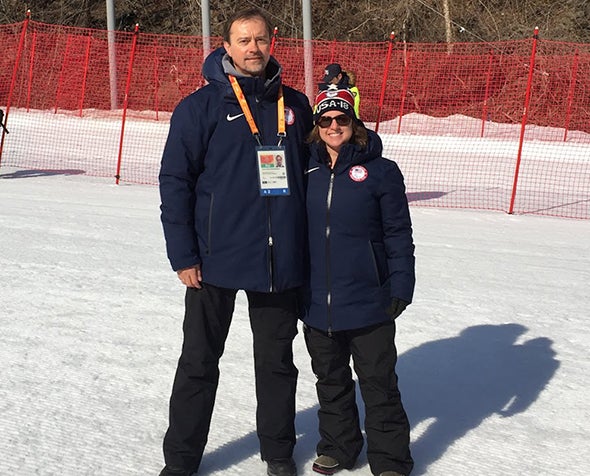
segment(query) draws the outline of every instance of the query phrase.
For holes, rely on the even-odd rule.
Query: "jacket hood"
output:
[[[276,59],[271,56],[265,71],[265,76],[260,78],[243,75],[237,71],[231,58],[223,47],[220,47],[215,50],[206,58],[202,68],[202,74],[208,82],[228,91],[225,92],[233,95],[233,91],[227,75],[230,74],[236,77],[243,90],[245,95],[266,93],[272,91],[278,90],[282,68]]]
[[[350,166],[364,163],[374,159],[382,157],[383,146],[381,139],[378,134],[367,128],[368,141],[366,147],[362,147],[358,145],[348,143],[343,145],[339,153],[335,168],[335,174],[345,170]],[[310,144],[311,154],[314,160],[326,164],[328,155],[324,142],[315,142]]]

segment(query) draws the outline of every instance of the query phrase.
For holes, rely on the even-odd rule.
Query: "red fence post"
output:
[[[483,104],[482,114],[482,118],[481,131],[480,137],[483,137],[484,134],[485,124],[488,114],[488,102],[490,85],[491,77],[492,64],[493,60],[493,52],[491,49],[489,56],[488,68],[487,72],[485,92]]]
[[[134,32],[132,46],[131,50],[125,91],[123,109],[119,148],[117,166],[115,178],[116,178],[116,184],[119,184],[122,156],[123,143],[128,102],[128,98],[131,80],[134,59],[138,35],[140,25],[136,24]]]
[[[270,54],[272,55],[274,52],[275,47],[277,39],[278,31],[278,27],[274,27],[273,34],[270,47]]]
[[[522,117],[517,159],[516,164],[510,204],[508,213],[512,214],[513,212],[518,180],[519,171],[522,155],[522,150],[526,125],[528,117],[528,109],[530,104],[530,100],[532,85],[537,44],[539,28],[537,26],[534,31],[531,55],[530,60],[529,71],[526,90],[525,101]]]
[[[153,59],[154,67],[154,106],[156,118],[157,122],[159,119],[159,65],[158,48],[158,44],[157,39],[154,39],[153,44],[154,61]]]
[[[334,63],[335,59],[335,55],[336,43],[337,45],[336,39],[333,39],[331,43],[330,44],[330,57],[329,64]]]
[[[579,64],[579,52],[577,48],[576,49],[574,57],[574,62],[572,66],[572,72],[570,78],[570,85],[568,95],[567,107],[566,114],[564,137],[563,141],[566,142],[567,138],[568,131],[571,118],[571,113],[573,102],[574,95],[576,87],[578,66]]]
[[[84,100],[85,95],[87,78],[88,74],[89,61],[91,41],[91,34],[89,33],[87,38],[87,42],[84,62],[82,86],[81,91],[79,103],[79,117],[82,117]]]
[[[29,58],[30,64],[29,62],[28,83],[27,88],[26,109],[28,113],[30,110],[30,104],[32,88],[34,63],[36,44],[37,36],[37,32],[33,31],[32,39],[31,44],[31,52]]]
[[[61,98],[62,87],[64,79],[63,80],[64,75],[64,71],[66,68],[66,63],[68,59],[68,56],[70,48],[70,42],[72,38],[72,35],[67,35],[66,46],[62,61],[62,65],[58,81],[57,91],[56,93],[54,113],[57,113],[60,98]]]
[[[30,18],[30,10],[27,10],[26,15],[21,32],[18,48],[12,75],[11,82],[7,99],[6,110],[4,118],[4,124],[7,125],[12,98],[14,92],[19,65],[24,45],[24,42]],[[2,127],[0,142],[0,163],[1,165],[2,153],[6,131],[6,127]]]
[[[387,82],[388,73],[390,64],[393,45],[395,36],[394,32],[391,32],[390,37],[388,41],[389,42],[384,71],[378,106],[375,128],[375,132],[378,132],[379,125],[382,111],[384,103],[384,100]]]
[[[407,49],[407,43],[404,52],[404,73],[401,93],[400,100],[400,106],[398,114],[398,122],[397,133],[399,134],[401,130],[402,117],[404,113],[406,96],[407,92],[409,73],[410,58],[411,54]]]

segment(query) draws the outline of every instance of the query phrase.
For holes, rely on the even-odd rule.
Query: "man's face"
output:
[[[264,72],[270,57],[270,38],[264,21],[260,18],[251,18],[253,19],[240,20],[233,23],[230,30],[230,42],[224,42],[224,48],[233,61],[236,70],[242,74],[248,76],[262,76]]]

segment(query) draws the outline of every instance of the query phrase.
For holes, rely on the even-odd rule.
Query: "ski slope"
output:
[[[41,475],[156,476],[162,466],[161,442],[167,423],[167,404],[181,343],[183,289],[167,262],[159,219],[157,187],[136,185],[114,185],[112,180],[58,171],[40,171],[1,166],[0,175],[0,474],[15,476]],[[418,269],[415,301],[398,321],[399,378],[403,399],[412,424],[412,450],[416,463],[414,475],[587,475],[590,455],[590,360],[589,345],[590,221],[412,206]],[[221,382],[208,444],[199,475],[264,475],[267,467],[259,458],[254,423],[254,391],[251,340],[245,296],[239,292],[235,315],[222,364]],[[294,456],[301,476],[311,476],[317,432],[314,379],[301,333],[295,340],[296,363],[300,371],[297,420],[298,440]],[[340,472],[344,476],[370,474],[364,454],[353,470]]]

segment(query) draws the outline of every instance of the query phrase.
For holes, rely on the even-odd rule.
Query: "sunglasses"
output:
[[[315,123],[321,128],[327,128],[331,126],[334,119],[339,126],[348,126],[351,124],[352,120],[350,116],[344,114],[333,117],[324,116],[319,118]]]

